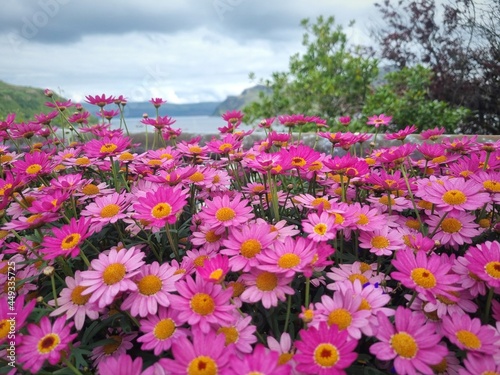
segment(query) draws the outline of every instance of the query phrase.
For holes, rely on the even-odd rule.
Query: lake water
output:
[[[226,126],[226,122],[221,117],[211,116],[181,116],[173,118],[177,121],[170,127],[177,129],[180,128],[183,132],[193,134],[215,134],[219,133],[218,128]],[[145,132],[145,128],[147,125],[141,124],[142,117],[135,118],[125,118],[126,123],[130,133],[141,133]],[[112,122],[112,128],[119,128],[119,119],[114,119]],[[252,127],[241,124],[238,129],[245,130],[250,130]],[[154,132],[154,127],[149,125],[148,128],[148,132]]]

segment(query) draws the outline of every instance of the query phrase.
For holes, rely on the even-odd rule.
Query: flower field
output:
[[[220,134],[203,143],[199,137],[181,141],[173,118],[159,115],[163,99],[151,99],[157,117],[143,119],[154,139],[151,144],[133,144],[123,116],[124,97],[87,96],[88,103],[95,104],[99,124],[89,124],[90,114],[69,102],[47,102],[52,111],[27,122],[16,122],[15,113],[0,121],[0,246],[0,281],[4,286],[0,299],[0,374],[173,374],[204,375],[227,374],[500,374],[500,219],[500,143],[477,142],[477,137],[442,137],[444,129],[423,130],[420,145],[405,142],[407,136],[418,131],[415,125],[393,133],[385,132],[392,117],[378,114],[367,119],[375,134],[349,133],[350,117],[340,117],[337,133],[320,118],[295,115],[263,120],[259,126],[265,133],[263,140],[245,148],[242,143],[250,133],[237,130],[243,115],[233,110],[222,116]],[[302,142],[300,127],[307,123],[317,124],[316,140],[328,140],[332,151],[324,152]],[[381,139],[397,142],[396,146],[380,147]],[[274,131],[275,124],[287,129],[283,132]],[[120,130],[111,130],[110,124],[120,124]]]

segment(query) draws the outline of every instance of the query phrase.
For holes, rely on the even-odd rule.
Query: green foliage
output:
[[[383,113],[393,116],[393,127],[401,129],[408,125],[416,125],[420,131],[438,126],[445,128],[448,133],[455,133],[456,127],[464,121],[470,112],[464,107],[453,108],[443,101],[429,99],[429,89],[432,79],[432,71],[422,66],[418,65],[411,68],[403,68],[402,70],[389,73],[385,76],[386,83],[378,87],[372,94],[368,95],[363,111],[364,116]]]
[[[35,114],[46,113],[50,112],[53,109],[47,108],[44,103],[51,100],[44,95],[44,90],[35,88],[11,85],[4,82],[0,81],[0,119],[4,119],[10,113],[16,113],[16,122],[26,122],[31,120]],[[66,100],[56,96],[55,95],[56,100],[61,101]]]
[[[319,116],[325,119],[332,125],[336,117],[361,111],[371,83],[378,73],[377,61],[373,59],[362,57],[360,50],[356,48],[352,51],[348,47],[348,38],[341,25],[335,25],[334,17],[324,18],[321,15],[313,25],[307,18],[301,22],[306,31],[302,43],[306,48],[304,55],[296,54],[290,58],[289,72],[274,72],[271,78],[262,82],[272,91],[269,95],[261,94],[260,100],[245,107],[246,122],[253,123],[254,121],[283,114],[302,113],[306,115]]]

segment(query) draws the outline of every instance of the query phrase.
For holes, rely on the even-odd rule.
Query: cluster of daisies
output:
[[[0,122],[0,210],[0,280],[5,287],[0,296],[0,362],[11,373],[49,373],[149,375],[172,374],[204,375],[227,374],[343,374],[349,371],[407,374],[500,374],[500,242],[500,143],[477,143],[477,137],[442,138],[443,128],[421,132],[421,145],[405,143],[406,137],[418,130],[414,125],[383,136],[395,146],[378,147],[369,134],[318,131],[326,125],[318,118],[291,114],[261,121],[264,137],[249,148],[242,147],[247,133],[238,130],[243,114],[231,110],[222,117],[227,123],[213,139],[202,144],[200,137],[181,141],[170,117],[158,115],[163,99],[151,99],[158,116],[143,121],[154,128],[158,147],[142,152],[121,129],[111,129],[111,119],[123,113],[124,97],[88,96],[87,102],[97,105],[101,123],[89,126],[90,114],[77,106],[74,114],[66,115],[73,102],[48,102],[54,110],[27,124],[15,122],[15,114]],[[322,152],[295,139],[292,130],[306,123],[317,123],[317,137],[331,143],[331,153]],[[392,120],[388,115],[372,116],[367,123],[381,129]],[[63,139],[55,124],[75,132]],[[15,294],[6,287],[15,276]],[[351,119],[343,116],[338,123],[347,127]],[[276,122],[289,131],[274,131]]]

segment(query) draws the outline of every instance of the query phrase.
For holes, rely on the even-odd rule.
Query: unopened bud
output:
[[[46,266],[43,270],[43,274],[46,276],[53,276],[55,272],[55,268],[52,266]]]

